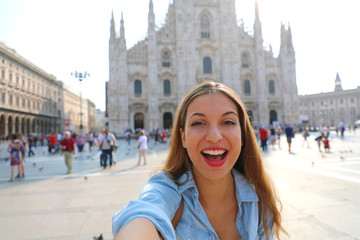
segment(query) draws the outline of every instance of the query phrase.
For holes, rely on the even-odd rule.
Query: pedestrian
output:
[[[259,134],[260,135],[261,147],[263,152],[267,151],[267,144],[268,134],[267,130],[263,127],[260,127]]]
[[[294,128],[293,128],[288,124],[287,124],[285,129],[285,133],[287,138],[288,148],[288,152],[291,153],[291,147],[292,139],[294,136]]]
[[[146,165],[146,159],[147,143],[148,143],[147,138],[145,131],[146,130],[140,130],[140,135],[138,139],[138,143],[137,148],[139,149],[139,153],[138,164],[137,164],[139,167],[141,160],[141,158],[144,158],[144,165]]]
[[[67,174],[71,174],[72,170],[72,164],[73,156],[75,153],[76,146],[76,142],[75,140],[71,135],[70,131],[66,131],[64,135],[66,136],[61,140],[60,147],[60,155],[64,154],[65,159],[65,163],[67,167]]]
[[[28,146],[29,144],[28,151],[28,156],[30,157],[35,155],[34,151],[35,151],[36,146],[36,142],[35,141],[34,136],[30,135],[28,137]]]
[[[52,133],[48,138],[48,144],[49,150],[48,150],[50,154],[55,154],[56,147],[57,143],[57,135],[56,137],[55,133]]]
[[[323,152],[321,150],[321,144],[323,136],[324,135],[320,135],[314,139],[317,143],[319,152]]]
[[[273,150],[275,150],[276,136],[276,132],[274,124],[272,124],[270,128],[270,134],[271,142]]]
[[[23,157],[22,154],[21,148],[23,147],[21,142],[18,138],[16,134],[13,134],[10,142],[8,146],[8,151],[10,154],[11,175],[11,177],[9,181],[12,182],[14,181],[14,169],[16,165],[18,168],[19,181],[20,180],[22,180],[22,168],[21,166]]]
[[[25,176],[25,168],[24,161],[25,157],[26,149],[28,145],[27,141],[26,140],[21,133],[18,133],[17,136],[18,140],[19,138],[21,149],[22,157],[21,166],[22,178],[26,177]],[[20,177],[19,173],[15,178],[16,179],[20,178]]]
[[[128,129],[125,134],[126,134],[126,139],[128,143],[129,147],[131,144],[131,131],[132,130]]]
[[[76,143],[78,151],[78,157],[81,157],[82,155],[83,150],[86,140],[82,134],[78,134],[76,137]]]
[[[323,140],[324,150],[326,152],[330,152],[330,146],[328,137],[324,136],[322,142]]]
[[[340,132],[341,136],[341,139],[344,139],[344,135],[345,127],[343,123],[341,123],[339,127]]]
[[[264,168],[262,159],[245,106],[234,91],[220,83],[212,82],[204,82],[187,95],[177,110],[171,136],[169,154],[164,164],[159,171],[154,174],[143,189],[138,200],[132,201],[113,217],[113,234],[116,239],[206,239],[210,237],[214,239],[273,239],[273,233],[278,237],[283,229],[281,223],[280,202]]]
[[[100,143],[99,147],[102,152],[103,158],[102,157],[103,163],[103,168],[105,169],[107,166],[107,158],[109,158],[109,167],[111,167],[113,163],[113,156],[112,156],[114,148],[115,148],[116,144],[116,139],[114,135],[115,134],[109,133],[109,128],[106,128],[103,133],[103,134],[99,136],[99,139]]]
[[[280,142],[281,144],[281,139],[282,129],[280,125],[279,125],[276,130],[277,137],[277,141],[278,143],[279,149],[281,149],[281,145]]]
[[[94,133],[91,131],[90,131],[87,136],[87,141],[89,144],[89,149],[90,153],[92,151],[92,147],[94,142]]]
[[[309,144],[309,143],[307,139],[309,137],[309,133],[306,127],[305,125],[303,128],[303,140],[302,147],[306,141],[307,145],[308,149],[310,147]]]
[[[162,136],[162,142],[165,143],[166,141],[166,136],[167,138],[166,134],[166,130],[164,129],[163,129]]]

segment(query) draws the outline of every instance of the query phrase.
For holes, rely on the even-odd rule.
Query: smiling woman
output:
[[[142,191],[137,201],[132,201],[122,210],[113,216],[113,233],[116,239],[210,239],[273,239],[274,234],[279,240],[280,231],[286,231],[282,228],[280,211],[277,206],[280,202],[275,193],[274,188],[264,170],[261,155],[245,107],[236,93],[221,83],[211,82],[204,82],[187,95],[178,109],[171,137],[169,154],[163,167],[153,175]]]

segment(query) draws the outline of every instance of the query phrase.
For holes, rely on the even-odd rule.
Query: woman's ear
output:
[[[185,133],[181,127],[179,130],[181,136],[182,144],[184,148],[188,148],[186,146]]]

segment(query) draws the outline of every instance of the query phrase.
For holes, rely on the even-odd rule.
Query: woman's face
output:
[[[231,174],[231,170],[236,162],[241,151],[242,142],[241,137],[241,131],[237,107],[232,100],[222,93],[218,92],[214,94],[204,94],[194,99],[192,103],[188,106],[184,129],[180,129],[183,147],[187,149],[188,154],[193,164],[193,173],[196,178],[205,178],[209,180],[217,180],[225,177]]]

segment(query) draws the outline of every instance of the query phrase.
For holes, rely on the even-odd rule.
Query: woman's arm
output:
[[[128,239],[137,240],[137,239],[141,240],[145,239],[152,240],[161,240],[163,239],[159,232],[157,230],[153,223],[150,220],[146,218],[136,218],[132,220],[119,231],[116,235],[114,239],[115,240],[119,240]]]

